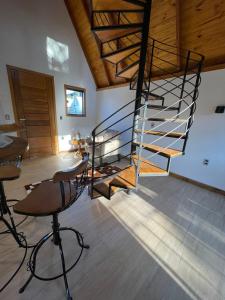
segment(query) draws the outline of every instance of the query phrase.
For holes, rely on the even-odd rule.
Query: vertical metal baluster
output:
[[[184,73],[185,72],[183,77],[183,81],[181,90],[180,99],[184,98],[183,97],[184,91],[186,80],[188,70],[190,57],[190,51],[189,49],[186,61],[185,69]],[[179,113],[181,109],[182,102],[181,100],[179,104],[178,113]]]
[[[153,38],[153,42],[151,52],[151,60],[149,73],[148,82],[148,93],[150,92],[150,88],[152,75],[152,70],[154,55],[155,44],[155,40]]]
[[[93,192],[94,180],[95,164],[95,140],[96,136],[95,129],[92,133],[93,138],[92,151],[92,163],[91,178],[91,198],[93,198]]]
[[[191,117],[188,122],[187,129],[187,133],[184,142],[183,148],[182,151],[184,155],[185,153],[186,146],[190,131],[190,128],[192,124],[193,120],[193,115],[195,111],[196,107],[196,102],[198,94],[198,87],[200,82],[202,66],[204,61],[204,57],[202,57],[202,58],[198,65],[198,70],[194,93],[192,99],[194,100],[192,101],[193,105],[191,107],[190,113],[190,117]]]

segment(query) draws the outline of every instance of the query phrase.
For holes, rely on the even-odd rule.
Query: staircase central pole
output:
[[[140,54],[140,59],[137,84],[136,96],[137,100],[136,102],[135,109],[138,109],[141,105],[141,98],[145,74],[146,57],[147,55],[148,43],[149,31],[151,14],[152,0],[146,0],[146,2],[144,10],[143,23],[142,36],[142,40]]]
[[[145,69],[147,53],[149,32],[151,14],[152,0],[146,0],[145,6],[144,9],[143,24],[142,31],[142,38],[140,54],[140,60],[139,65],[138,76],[136,94],[135,110],[133,123],[133,127],[132,140],[134,141],[135,132],[134,131],[136,124],[136,116],[140,114],[140,110],[137,109],[139,109],[141,105],[141,101],[143,85],[145,78]],[[135,152],[136,150],[136,146],[133,142],[131,145],[131,154]],[[131,163],[132,161],[132,156],[131,158]]]

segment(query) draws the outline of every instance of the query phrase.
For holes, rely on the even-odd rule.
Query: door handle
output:
[[[21,118],[18,120],[22,121],[26,121],[26,119],[25,118]]]

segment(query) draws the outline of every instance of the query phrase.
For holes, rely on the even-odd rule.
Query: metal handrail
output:
[[[98,159],[104,157],[113,152],[120,149],[133,142],[134,139],[132,139],[122,145],[116,148],[115,148],[112,150],[108,152],[103,154],[104,155],[96,156],[95,155],[95,159]]]
[[[133,128],[133,126],[130,127],[120,132],[106,140],[102,142],[94,146],[97,147],[98,147],[108,142],[118,136]],[[119,147],[116,148],[100,156],[95,157],[95,159],[101,158],[123,147],[132,142],[135,138],[133,139]],[[173,132],[178,128],[187,123],[190,117],[188,119],[181,123],[175,128],[172,131],[168,132],[164,135],[154,141],[154,142],[160,140],[164,137]],[[195,104],[193,101],[191,104],[181,111],[175,115],[170,118],[176,118],[192,107],[192,105],[196,105]],[[154,130],[170,122],[171,121],[166,121],[162,123],[150,129],[153,130]],[[170,105],[172,106],[176,103],[182,102],[185,100],[181,99],[180,100]],[[167,109],[167,108],[152,116],[150,117],[154,117]],[[147,103],[143,105],[139,108],[141,109],[145,108],[148,104]],[[127,117],[129,115],[134,113],[136,111],[133,111],[133,112],[125,116],[123,119]],[[117,124],[117,121],[111,125],[110,126],[109,128]],[[144,120],[143,118],[139,117],[138,121],[140,120]],[[108,128],[105,128],[102,132],[108,129]],[[121,118],[118,122],[121,120],[122,120]],[[185,103],[187,104],[186,100]]]
[[[120,132],[106,140],[102,142],[97,144],[96,147],[98,147],[108,142],[118,136],[121,135],[126,132],[133,128],[133,126],[131,126],[127,128],[121,132]]]
[[[103,124],[118,113],[119,112],[121,111],[132,103],[135,103],[135,101],[139,100],[136,98],[132,100],[126,104],[121,107],[108,117],[101,122],[93,129],[92,134],[95,134],[95,131]],[[98,135],[102,132],[106,130],[104,130],[99,133],[96,134]],[[136,111],[131,112],[133,113]]]
[[[172,107],[177,107],[177,113],[165,121],[150,129],[153,131],[165,125],[170,122],[171,118],[175,120],[185,113],[190,111],[189,116],[173,128],[153,140],[151,144],[157,143],[167,137],[178,129],[185,125],[180,135],[176,136],[174,140],[163,149],[168,149],[182,139],[184,141],[182,153],[184,152],[190,129],[193,123],[194,115],[196,108],[196,102],[199,93],[198,88],[201,82],[200,74],[204,56],[199,53],[165,43],[153,38],[149,36],[147,53],[151,53],[150,57],[148,54],[150,68],[146,67],[148,60],[146,60],[144,68],[145,73],[143,82],[146,86],[148,93],[152,93],[160,89],[160,97],[169,94],[179,99],[179,100],[164,108],[164,99],[162,103],[163,109],[150,116],[153,118],[162,114]],[[92,132],[93,138],[92,176],[95,168],[95,159],[99,159],[104,157],[115,151],[133,143],[141,138],[139,145],[138,159],[136,171],[139,176],[140,163],[141,161],[140,154],[144,146],[145,126],[147,106],[151,99],[147,100],[148,96],[143,95],[124,105],[96,126]],[[101,43],[101,52],[108,50],[107,55],[118,50],[136,43],[141,42],[140,30],[136,31]],[[120,135],[131,130],[139,129],[139,135],[132,135],[132,139],[125,143],[99,156],[95,156],[95,148],[99,147]],[[133,126],[130,126],[102,142],[95,145],[95,138],[103,132],[119,123],[123,121],[131,115],[134,115],[134,121]],[[120,10],[115,10],[117,18],[116,26],[133,24],[129,19],[129,15]],[[135,61],[136,57],[140,57],[137,49],[116,63],[118,72],[118,67],[123,61],[128,63],[128,67],[133,64],[129,63]],[[133,103],[137,104],[135,110],[122,116],[119,120],[114,121],[113,116],[119,118],[120,112]],[[103,16],[99,16],[103,27],[111,24],[110,15],[104,10],[102,10]],[[152,81],[152,67],[157,68],[156,72],[161,73],[157,76],[163,81],[158,83]],[[165,71],[161,66],[160,61],[171,66],[169,71]],[[113,120],[111,124],[98,132],[96,131],[109,120]],[[182,60],[174,62],[168,59],[168,55],[173,55],[175,60],[177,56]],[[131,151],[126,157],[131,156],[138,151],[131,147]],[[145,159],[150,159],[160,153],[160,151],[155,152]],[[138,71],[132,76],[131,83],[134,79],[134,87],[136,86],[135,79]],[[172,79],[168,80],[164,77],[167,75],[172,75]],[[180,63],[186,60],[185,69]],[[187,74],[193,74],[194,75],[187,78]],[[159,61],[159,63],[153,62],[154,59]],[[154,54],[154,49],[158,50],[157,53]],[[171,72],[172,67],[177,69]],[[175,90],[178,90],[179,95],[176,94]],[[150,84],[157,86],[152,88]],[[142,109],[144,117],[141,117]],[[169,162],[166,169],[169,170]],[[137,90],[141,89],[139,84]],[[174,80],[179,80],[177,84]],[[104,48],[107,44],[108,49]],[[144,104],[141,102],[144,98]],[[141,106],[137,108],[140,102]],[[141,129],[138,127],[142,124]],[[183,103],[186,107],[182,107]]]

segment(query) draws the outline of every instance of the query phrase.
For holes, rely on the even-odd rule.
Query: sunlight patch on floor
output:
[[[192,299],[224,299],[225,290],[218,289],[221,278],[225,279],[225,260],[223,256],[204,241],[202,243],[201,238],[196,230],[196,238],[194,232],[188,232],[194,226],[198,226],[200,230],[212,230],[207,221],[200,223],[196,221],[195,211],[191,215],[186,208],[186,203],[180,204],[177,201],[177,208],[175,205],[174,215],[184,220],[177,222],[176,218],[172,219],[154,205],[154,201],[159,201],[163,206],[162,199],[157,199],[157,193],[146,187],[141,186],[141,192],[145,194],[149,200],[144,199],[137,194],[133,193],[130,197],[126,195],[122,192],[117,194],[110,202],[103,200],[101,201],[113,215],[129,232],[155,260]],[[188,226],[185,222],[185,218],[188,222]],[[217,235],[216,231],[213,232]]]

